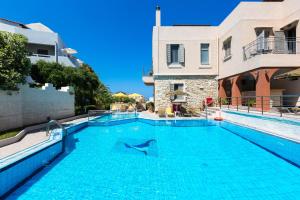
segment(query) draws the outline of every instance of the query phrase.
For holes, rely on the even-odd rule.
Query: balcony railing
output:
[[[254,41],[243,47],[244,60],[245,60],[249,59],[258,55],[267,54],[299,54],[300,52],[300,38],[293,38],[273,37],[270,37],[266,38],[259,38]]]
[[[152,66],[147,68],[143,67],[142,76],[153,76],[153,67]]]

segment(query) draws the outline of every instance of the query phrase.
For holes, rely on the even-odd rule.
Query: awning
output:
[[[121,92],[114,94],[111,96],[116,97],[129,97],[127,95]]]
[[[76,54],[77,54],[77,51],[75,49],[69,48],[65,48],[61,50],[67,54],[71,54],[69,55]]]
[[[295,70],[294,70],[281,74],[278,75],[273,78],[275,79],[287,79],[300,78],[300,68],[299,68]]]

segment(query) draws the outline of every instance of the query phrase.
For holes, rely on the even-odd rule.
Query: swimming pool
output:
[[[299,199],[300,193],[300,169],[258,146],[232,133],[228,127],[224,129],[220,123],[203,123],[192,126],[174,126],[167,123],[156,126],[143,120],[137,120],[132,122],[111,126],[88,126],[74,134],[69,135],[67,139],[68,153],[64,154],[42,170],[9,196],[8,199],[67,199],[159,199]]]
[[[223,111],[227,113],[228,113],[242,116],[255,118],[264,120],[269,121],[279,122],[282,123],[289,124],[297,126],[300,126],[300,121],[298,120],[289,119],[285,119],[280,117],[270,116],[261,116],[261,115],[245,113],[232,111],[224,110]]]
[[[101,116],[95,118],[90,121],[93,122],[105,122],[117,120],[128,119],[137,118],[138,116],[138,114],[136,113],[114,113],[112,114],[105,114]]]

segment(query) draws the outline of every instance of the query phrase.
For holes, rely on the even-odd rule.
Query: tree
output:
[[[27,38],[23,35],[0,31],[0,89],[5,90],[18,90],[17,84],[24,83],[26,77],[30,72],[31,65],[30,61],[27,57],[27,48],[26,50],[27,42]]]
[[[95,101],[97,108],[101,110],[105,110],[110,109],[110,106],[113,101],[113,98],[109,90],[105,85],[100,82],[100,84],[97,90],[96,91],[95,97]]]
[[[72,67],[64,66],[58,63],[51,63],[43,61],[38,61],[32,68],[31,75],[34,80],[39,83],[43,84],[47,83],[51,83],[57,88],[65,86],[70,86],[74,87],[75,95],[75,105],[79,111],[76,113],[82,113],[85,109],[85,107],[93,105],[99,109],[108,109],[112,100],[111,95],[108,88],[103,84],[101,82],[98,77],[93,70],[89,65],[85,64],[77,68]]]

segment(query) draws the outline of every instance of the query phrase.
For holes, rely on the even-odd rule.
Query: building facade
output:
[[[78,52],[66,46],[58,34],[54,32],[49,28],[41,23],[23,24],[0,18],[0,31],[5,31],[13,33],[20,34],[24,35],[28,40],[28,50],[29,54],[28,56],[33,64],[39,60],[43,60],[49,62],[57,62],[66,66],[79,67],[83,62],[73,55]]]
[[[160,15],[160,8],[156,8],[156,24],[153,29],[153,65],[151,73],[144,75],[143,80],[145,84],[154,86],[154,98],[156,109],[179,102],[188,107],[199,108],[206,97],[214,98],[219,97],[228,98],[232,105],[246,104],[240,97],[256,96],[256,106],[259,110],[260,97],[264,96],[265,100],[271,96],[293,95],[298,97],[287,100],[291,104],[299,107],[300,79],[287,79],[281,80],[275,78],[279,75],[300,68],[300,41],[298,37],[300,30],[298,23],[300,18],[300,0],[285,0],[283,1],[245,2],[241,2],[219,26],[193,26],[189,25],[173,26],[161,26]],[[167,95],[178,91],[183,91],[178,95]],[[269,101],[265,107],[270,108]]]

